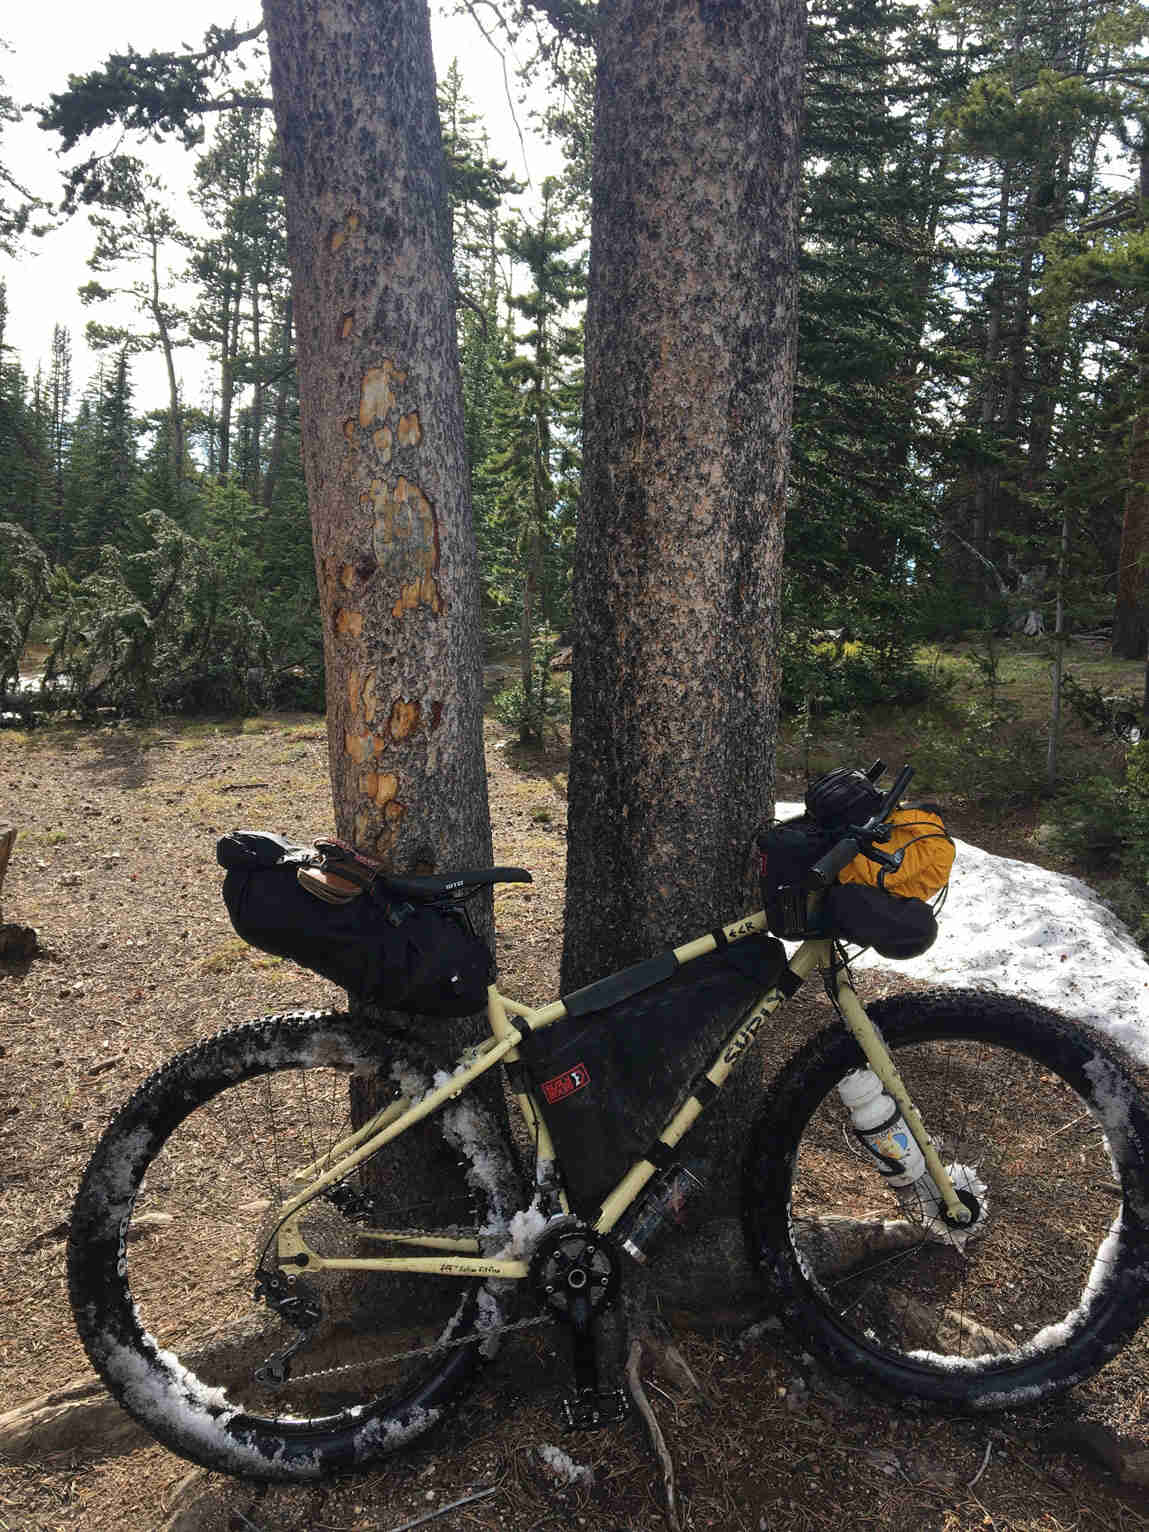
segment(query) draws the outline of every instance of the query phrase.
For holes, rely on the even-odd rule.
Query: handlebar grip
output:
[[[880,823],[886,820],[901,798],[914,774],[914,767],[910,765],[905,765],[893,784],[870,823]]]
[[[852,836],[847,836],[808,869],[804,879],[804,886],[807,892],[820,893],[833,884],[839,872],[860,853],[861,849],[858,841]]]

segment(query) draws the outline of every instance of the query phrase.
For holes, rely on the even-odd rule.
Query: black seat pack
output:
[[[234,930],[250,945],[315,971],[356,996],[388,1009],[442,1017],[463,1016],[482,1009],[494,970],[490,952],[474,931],[461,905],[415,903],[390,895],[383,876],[347,903],[329,904],[300,886],[298,870],[323,865],[317,849],[261,831],[234,831],[217,842],[217,861],[227,870],[222,892]]]
[[[720,1044],[759,997],[774,986],[785,962],[785,949],[768,935],[757,933],[677,968],[669,954],[668,976],[650,984],[641,981],[657,967],[654,959],[569,997],[578,1013],[524,1038],[519,1050],[538,1092],[575,1211],[589,1218],[635,1160],[653,1143],[689,1081],[707,1066]],[[607,1008],[595,1011],[584,1008],[584,999],[601,994]],[[612,991],[626,996],[614,1003],[608,999]]]

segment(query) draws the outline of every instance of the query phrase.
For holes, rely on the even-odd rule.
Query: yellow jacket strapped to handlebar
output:
[[[891,813],[889,821],[894,827],[888,841],[879,842],[880,849],[888,854],[903,853],[902,865],[896,869],[884,867],[861,853],[838,874],[840,883],[877,886],[887,892],[907,898],[929,899],[948,882],[956,850],[939,815],[926,809],[902,808]]]

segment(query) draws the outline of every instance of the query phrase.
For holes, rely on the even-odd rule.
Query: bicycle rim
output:
[[[477,1357],[480,1323],[498,1322],[498,1303],[477,1283],[438,1276],[298,1270],[279,1294],[312,1306],[306,1324],[290,1322],[283,1306],[256,1294],[261,1273],[275,1272],[276,1210],[292,1192],[294,1169],[317,1161],[351,1129],[352,1105],[410,1099],[430,1088],[434,1069],[410,1049],[329,1017],[268,1018],[191,1049],[142,1087],[109,1130],[88,1171],[77,1205],[70,1261],[73,1301],[84,1342],[113,1391],[159,1438],[196,1461],[257,1477],[306,1477],[360,1466],[427,1428],[472,1373]],[[369,1237],[371,1230],[457,1243],[475,1255],[495,1238],[501,1164],[488,1121],[467,1101],[416,1125],[302,1213],[300,1230],[311,1249],[327,1258],[427,1254],[427,1245]],[[289,1375],[278,1383],[265,1370],[278,1363]]]
[[[759,1248],[784,1252],[775,1272],[799,1308],[815,1344],[845,1369],[875,1377],[898,1389],[986,1408],[1021,1402],[1068,1386],[1095,1371],[1136,1326],[1144,1310],[1146,1108],[1120,1065],[1079,1028],[1019,1002],[954,996],[903,996],[871,1010],[947,1169],[976,1205],[977,1222],[965,1235],[897,1199],[858,1142],[835,1086],[845,1070],[859,1064],[857,1046],[840,1031],[816,1038],[780,1081],[777,1102],[792,1153],[769,1169],[758,1152],[758,1208],[748,1211],[748,1227]]]

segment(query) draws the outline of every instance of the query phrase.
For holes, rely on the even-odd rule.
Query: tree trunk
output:
[[[277,393],[272,438],[261,493],[261,504],[269,510],[273,505],[283,460],[289,396],[294,382],[287,372],[292,363],[294,342],[291,298],[287,297],[282,320],[279,362],[280,379]]]
[[[443,167],[426,0],[338,0],[319,9],[303,0],[266,0],[265,12],[284,179],[298,349],[303,452],[324,629],[330,762],[338,833],[394,871],[427,872],[461,863],[489,864],[491,847],[482,746],[478,584],[465,455]]]
[[[805,14],[795,0],[747,0],[719,5],[689,0],[612,0],[600,9],[587,348],[584,466],[576,555],[566,934],[562,967],[564,990],[697,934],[746,908],[750,834],[772,811],[779,674],[776,643],[796,329],[796,193]]]
[[[1132,661],[1146,658],[1149,635],[1149,310],[1147,306],[1142,325],[1143,358],[1140,373],[1139,400],[1131,432],[1128,487],[1126,493],[1119,558],[1117,593],[1112,640],[1112,654]]]
[[[242,276],[230,272],[225,279],[224,288],[221,352],[218,479],[221,484],[226,483],[230,472],[231,422],[234,398],[235,362],[238,344],[242,290]]]
[[[161,297],[158,268],[159,236],[153,233],[150,237],[150,260],[151,280],[149,304],[153,321],[158,334],[164,358],[169,394],[169,413],[170,425],[168,445],[169,472],[173,489],[178,488],[182,480],[185,454],[183,420],[178,381],[175,369],[173,344]]]

